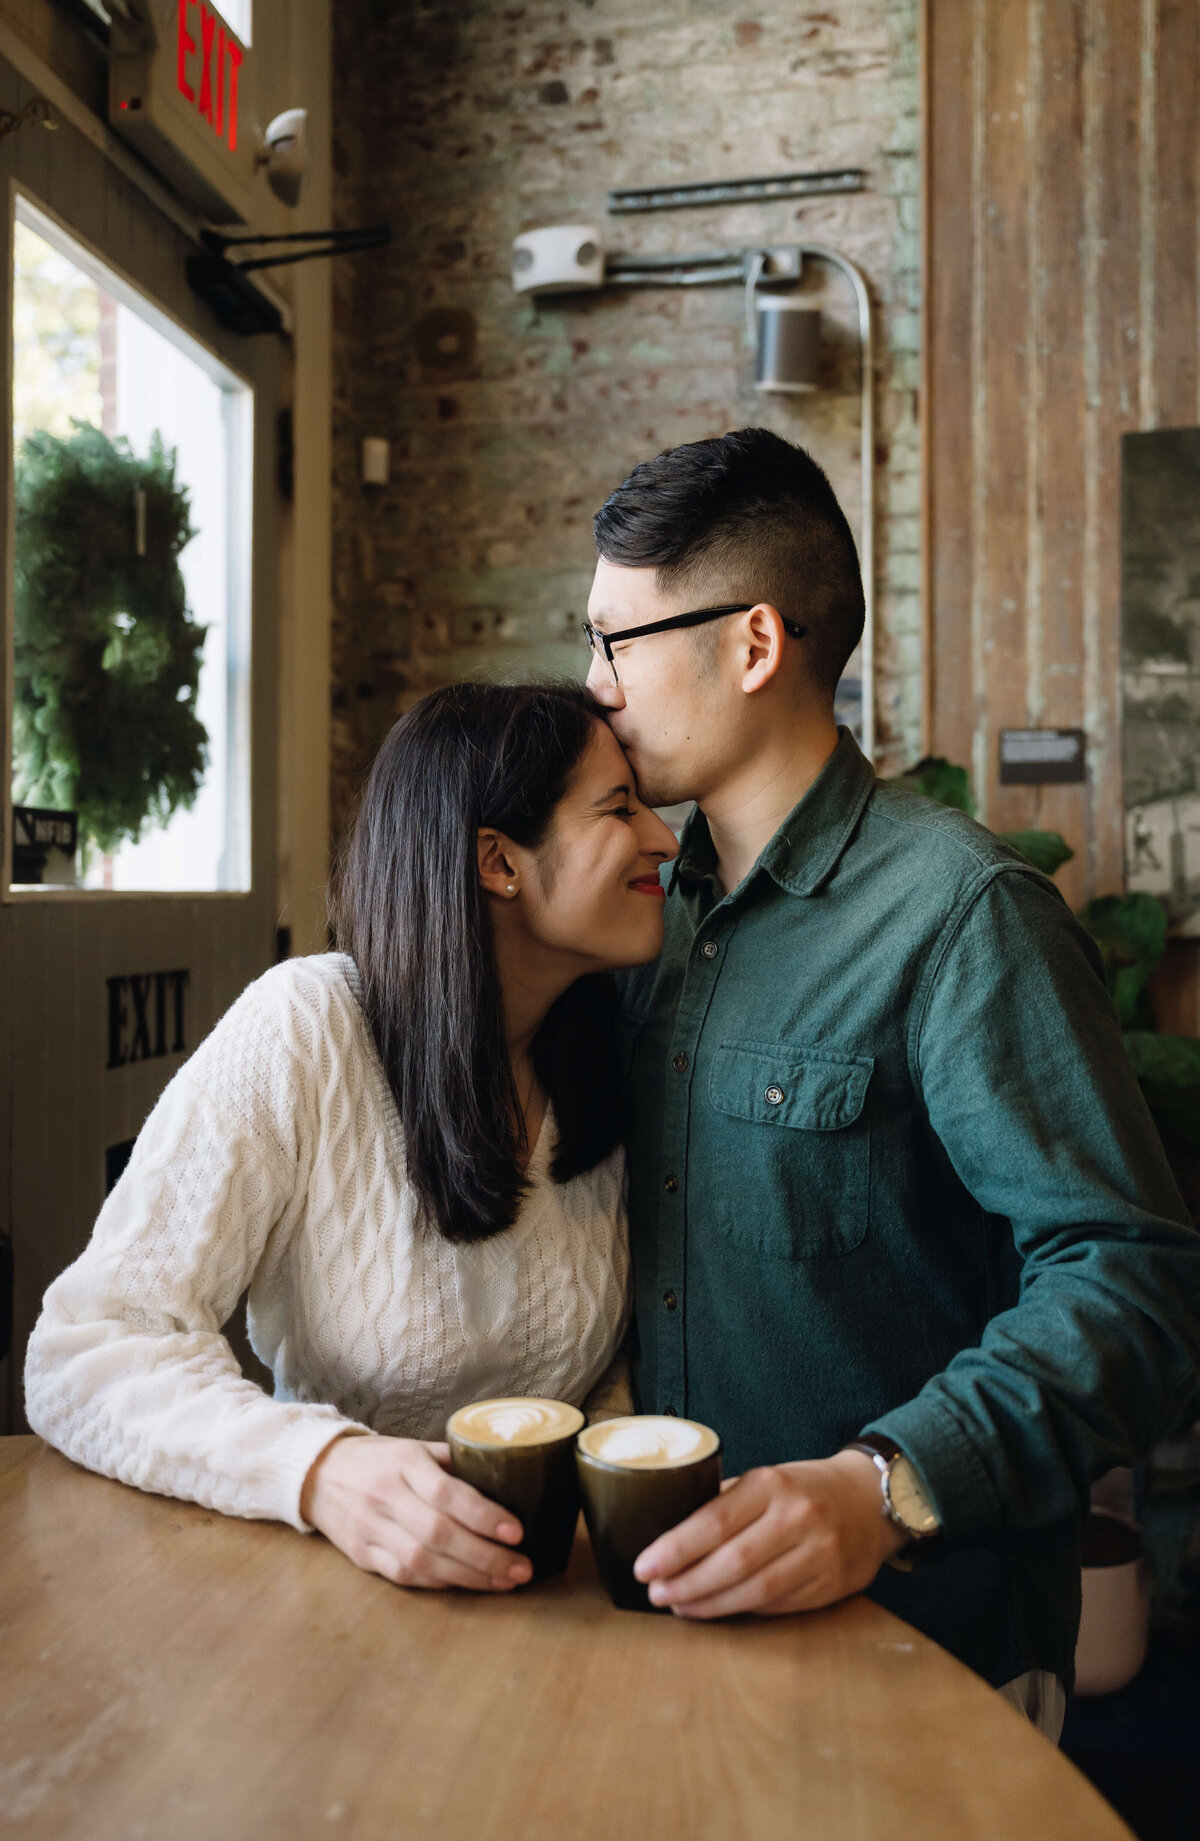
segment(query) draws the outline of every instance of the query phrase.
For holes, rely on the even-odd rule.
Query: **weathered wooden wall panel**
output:
[[[972,49],[974,23],[971,5],[944,7],[931,19],[932,0],[928,0],[922,88],[926,97],[924,134],[926,245],[925,301],[927,321],[938,331],[938,412],[944,401],[958,412],[933,415],[922,402],[923,442],[927,480],[925,499],[926,590],[938,610],[955,608],[958,617],[938,620],[935,655],[925,659],[928,736],[948,755],[961,762],[970,760],[973,720],[970,697],[972,641],[971,627],[973,454],[969,408],[973,357],[970,303],[974,276],[973,185],[964,182],[954,163],[972,159],[974,107]],[[927,398],[931,393],[929,333],[923,354]],[[936,545],[932,513],[937,506]],[[936,699],[936,724],[930,716]],[[936,108],[931,91],[937,82]]]
[[[1198,361],[1197,237],[1198,227],[1197,152],[1200,103],[1200,5],[1197,0],[1160,0],[1154,56],[1154,169],[1157,182],[1155,199],[1153,397],[1154,421],[1161,426],[1192,425],[1197,415]]]
[[[995,337],[988,316],[977,323],[984,335],[972,357],[976,386],[972,406],[973,442],[976,452],[971,530],[977,558],[972,600],[973,779],[982,786],[988,769],[986,738],[1008,719],[1005,713],[1026,703],[1025,622],[1013,621],[1024,600],[1028,565],[1027,446],[1030,370],[1027,330],[1029,300],[1028,241],[1032,164],[1026,157],[1026,122],[1029,88],[1029,39],[1022,0],[996,0],[979,10],[976,53],[987,87],[983,94],[975,83],[973,182],[987,201],[982,227],[982,247],[976,265],[976,301],[1002,303],[1007,336]],[[989,800],[989,820],[1001,828],[1013,828],[1020,820],[1019,800],[1006,790]]]
[[[1030,478],[1027,492],[1029,576],[1027,692],[1030,721],[1043,726],[1074,726],[1083,703],[1083,665],[1078,614],[1083,581],[1085,473],[1083,432],[1086,414],[1082,313],[1084,224],[1083,121],[1084,30],[1078,0],[1046,0],[1042,32],[1035,36],[1035,81],[1030,98],[1043,126],[1034,166],[1029,240],[1032,281],[1028,336],[1033,365],[1028,432]],[[1080,833],[1086,817],[1086,798],[1080,787],[1045,787],[1038,806],[1040,823],[1065,835]],[[1054,369],[1047,375],[1046,357],[1053,353]]]
[[[1144,425],[1142,344],[1153,332],[1143,321],[1145,272],[1140,135],[1145,74],[1141,65],[1143,5],[1134,0],[1094,0],[1085,9],[1088,55],[1085,70],[1085,186],[1094,194],[1085,226],[1086,281],[1083,302],[1088,413],[1085,540],[1090,558],[1080,616],[1085,662],[1085,691],[1082,717],[1091,748],[1092,796],[1084,893],[1102,893],[1121,887],[1123,800],[1119,731],[1120,433]]]
[[[926,320],[928,690],[929,746],[972,765],[983,818],[1000,829],[1042,824],[1061,830],[1078,855],[1058,879],[1071,902],[1121,887],[1123,872],[1119,686],[1119,442],[1123,431],[1200,422],[1200,303],[1197,236],[1200,7],[1195,0],[926,0]],[[1083,726],[1089,738],[1089,783],[1084,787],[1001,788],[998,783],[998,731],[1026,726]]]

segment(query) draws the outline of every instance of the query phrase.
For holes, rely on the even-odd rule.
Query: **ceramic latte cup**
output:
[[[633,1576],[633,1564],[644,1549],[719,1492],[721,1477],[721,1444],[717,1433],[702,1424],[677,1417],[644,1415],[619,1418],[594,1425],[581,1432],[575,1448],[585,1516],[598,1571],[615,1605],[622,1609],[669,1610],[650,1603],[647,1587]]]
[[[561,1573],[568,1563],[579,1512],[579,1495],[574,1453],[575,1436],[584,1424],[584,1413],[567,1403],[534,1397],[483,1400],[458,1409],[446,1424],[453,1473],[514,1514],[524,1529],[518,1549],[532,1561],[532,1582]]]

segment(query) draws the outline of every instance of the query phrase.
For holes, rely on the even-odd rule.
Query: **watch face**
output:
[[[940,1527],[939,1519],[923,1490],[917,1473],[907,1458],[900,1453],[892,1462],[889,1472],[889,1491],[893,1507],[903,1523],[914,1535],[925,1536],[935,1533]]]

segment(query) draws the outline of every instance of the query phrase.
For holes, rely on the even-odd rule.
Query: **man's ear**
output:
[[[769,685],[779,672],[784,656],[785,633],[781,614],[772,604],[760,602],[741,616],[739,640],[742,668],[741,689],[748,694],[753,694]]]
[[[500,833],[490,828],[481,828],[477,833],[478,865],[481,884],[488,893],[504,898],[509,898],[517,893],[519,888],[519,876],[513,859],[510,841]]]

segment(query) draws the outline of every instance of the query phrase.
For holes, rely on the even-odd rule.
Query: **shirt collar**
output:
[[[746,887],[760,871],[769,874],[781,888],[800,896],[811,896],[833,872],[847,846],[875,786],[875,773],[847,728],[839,727],[837,745],[815,781],[773,836],[741,886]],[[698,808],[690,815],[681,837],[680,852],[673,867],[669,886],[673,893],[679,881],[699,883],[715,876],[716,858],[707,820]]]

